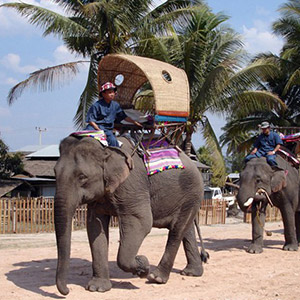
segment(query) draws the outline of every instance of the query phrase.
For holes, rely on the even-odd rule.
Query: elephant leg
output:
[[[296,233],[298,244],[299,246],[300,244],[300,213],[298,210],[295,214],[295,221],[296,229]]]
[[[298,242],[296,237],[296,233],[295,228],[296,230],[295,217],[295,213],[290,203],[285,203],[285,205],[280,208],[281,213],[283,222],[284,228],[285,243],[283,247],[283,250],[292,251],[297,251],[298,249]]]
[[[178,213],[180,216],[177,221],[174,225],[169,231],[168,238],[166,246],[165,251],[160,262],[156,268],[148,275],[148,280],[151,282],[163,284],[167,282],[174,263],[175,258],[179,248],[180,244],[184,237],[185,232],[192,226],[192,222],[194,218],[194,215],[186,213],[182,211]],[[189,252],[189,258],[191,258],[191,254]]]
[[[118,266],[125,272],[129,272],[142,278],[147,277],[150,267],[148,260],[145,256],[141,255],[137,255],[139,249],[143,241],[147,234],[151,231],[152,225],[152,216],[151,211],[149,206],[149,210],[142,217],[141,215],[137,217],[132,215],[119,216],[120,236],[120,242],[117,259]]]
[[[189,230],[185,233],[183,240],[183,245],[187,260],[187,265],[183,271],[179,272],[183,275],[190,276],[202,276],[203,272],[203,268],[201,256],[198,249],[197,241],[196,239],[194,226],[191,226]]]
[[[247,250],[248,253],[256,254],[264,252],[263,251],[263,236],[265,221],[265,210],[259,210],[258,205],[258,203],[254,203],[252,206],[251,221],[252,219],[252,241],[250,245]]]
[[[91,250],[92,258],[92,262],[93,276],[91,280],[87,283],[86,289],[90,291],[96,291],[103,292],[107,291],[111,289],[112,285],[109,278],[108,257],[108,244],[109,234],[108,230],[110,218],[110,216],[104,215],[97,215],[92,209],[88,208],[87,221],[87,229],[89,242]]]

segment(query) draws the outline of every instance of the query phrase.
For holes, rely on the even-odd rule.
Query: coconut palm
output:
[[[300,2],[296,0],[290,0],[281,6],[279,10],[281,13],[281,18],[277,21],[273,23],[273,29],[276,34],[281,36],[285,39],[285,43],[282,50],[280,55],[281,63],[288,67],[289,76],[288,80],[285,85],[284,94],[287,94],[290,89],[295,85],[300,85],[300,57],[299,53],[300,49],[299,41],[300,37]]]
[[[163,32],[169,24],[181,23],[195,6],[201,5],[202,1],[198,0],[170,0],[153,9],[153,0],[93,0],[89,1],[65,0],[55,0],[56,3],[64,9],[65,15],[61,15],[55,12],[42,7],[25,3],[7,3],[0,6],[15,9],[21,16],[28,18],[29,22],[43,29],[45,36],[52,34],[62,38],[65,44],[71,52],[79,54],[88,59],[89,67],[87,82],[83,92],[80,97],[78,108],[74,121],[77,126],[83,125],[87,110],[97,97],[97,69],[99,60],[106,54],[119,52],[128,53],[139,50],[137,46],[141,35],[144,39]],[[43,91],[52,88],[55,83],[59,83],[67,75],[75,75],[78,71],[77,65],[84,62],[80,61],[60,65],[40,70],[33,73],[25,80],[21,82],[11,89],[8,98],[10,104],[14,102],[22,93],[25,88],[39,86]]]
[[[184,69],[188,76],[191,92],[191,110],[186,133],[186,152],[189,153],[192,135],[199,127],[202,132],[217,168],[220,178],[220,182],[224,182],[225,174],[225,166],[220,147],[207,115],[208,112],[225,116],[236,110],[242,117],[259,109],[271,109],[277,106],[281,107],[283,104],[278,97],[270,92],[256,90],[262,80],[276,75],[277,66],[263,59],[258,60],[242,69],[246,57],[242,49],[242,43],[239,36],[223,24],[229,18],[221,14],[213,14],[208,8],[202,7],[194,11],[187,25],[170,28],[168,33],[162,40],[160,36],[157,48],[160,52],[165,51],[162,55],[169,62]]]
[[[262,109],[256,111],[252,114],[247,116],[239,116],[233,114],[224,128],[225,133],[222,137],[222,145],[228,145],[228,153],[233,153],[236,151],[249,151],[254,137],[257,133],[257,126],[263,121],[267,120],[273,125],[277,127],[300,127],[300,121],[300,48],[299,44],[300,32],[300,3],[296,0],[291,0],[280,7],[281,17],[278,21],[274,22],[273,27],[275,33],[281,36],[285,39],[285,43],[279,56],[269,53],[263,53],[258,55],[255,59],[263,59],[272,62],[278,66],[279,72],[275,78],[269,78],[261,84],[261,89],[270,91],[278,95],[285,105],[285,109],[277,107],[271,110],[266,110]],[[237,142],[236,137],[244,138]]]

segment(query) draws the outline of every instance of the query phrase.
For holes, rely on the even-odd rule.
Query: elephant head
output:
[[[55,227],[58,255],[58,260],[56,278],[56,282],[58,289],[62,294],[66,295],[69,291],[66,284],[66,278],[69,266],[72,219],[77,207],[82,204],[104,201],[105,195],[114,192],[121,183],[125,181],[133,167],[133,161],[130,155],[118,148],[112,147],[104,147],[97,141],[91,138],[84,138],[80,140],[74,137],[68,137],[60,143],[60,157],[55,167],[56,181],[56,192],[54,204]]]
[[[272,167],[267,163],[265,158],[256,158],[249,161],[244,169],[241,173],[240,180],[240,186],[239,191],[237,197],[238,203],[240,207],[244,212],[248,210],[252,203],[261,201],[266,205],[268,201],[268,197],[272,194],[280,191],[285,188],[287,184],[285,171],[276,167]]]

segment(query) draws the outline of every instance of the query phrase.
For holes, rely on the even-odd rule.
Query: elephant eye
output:
[[[260,177],[259,179],[258,177],[256,180],[256,183],[260,183],[261,181]]]
[[[79,180],[83,183],[87,181],[88,178],[86,178],[88,177],[83,174],[80,174],[79,176]]]

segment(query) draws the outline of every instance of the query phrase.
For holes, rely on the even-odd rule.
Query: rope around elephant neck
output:
[[[272,201],[269,196],[266,190],[262,188],[259,188],[256,193],[260,194],[264,194],[272,208],[274,205],[272,202]]]
[[[261,221],[260,218],[260,214],[261,204],[260,202],[260,206],[256,211],[256,215],[259,226],[264,230],[267,236],[272,236],[272,232],[271,231],[267,231],[264,227],[264,226]],[[264,193],[269,202],[272,208],[274,206],[269,196],[265,190],[261,188],[257,190],[257,194],[258,192],[259,194]]]

